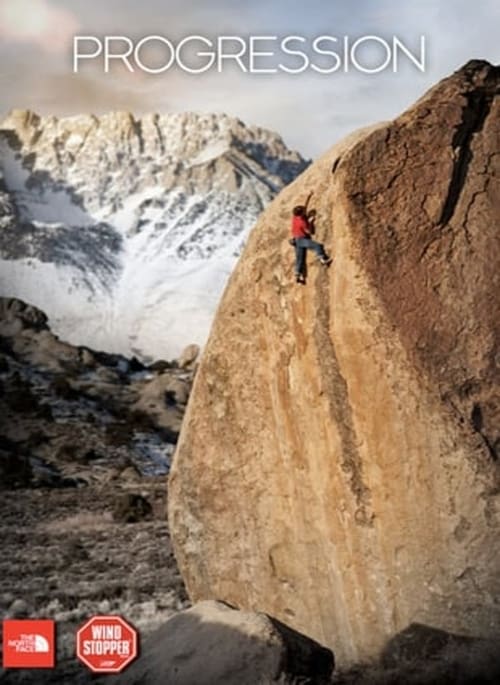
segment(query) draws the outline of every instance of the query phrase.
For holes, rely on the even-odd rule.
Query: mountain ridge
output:
[[[276,194],[309,165],[300,155],[287,149],[280,136],[259,127],[247,127],[241,120],[225,115],[188,113],[150,114],[137,118],[126,112],[66,117],[43,117],[26,110],[13,110],[0,124],[0,227],[0,290],[2,294],[27,300],[47,311],[55,331],[71,342],[149,358],[175,356],[188,342],[204,343],[223,286],[259,213]]]

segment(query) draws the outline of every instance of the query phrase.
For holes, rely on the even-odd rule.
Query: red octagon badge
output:
[[[137,656],[137,632],[135,628],[119,616],[94,616],[79,628],[76,639],[76,654],[79,660],[95,673],[118,673],[124,670]]]

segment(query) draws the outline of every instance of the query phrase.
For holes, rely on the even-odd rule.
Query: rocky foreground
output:
[[[87,671],[74,660],[74,637],[77,626],[94,614],[118,613],[129,619],[145,636],[188,603],[172,552],[166,520],[166,493],[165,480],[192,381],[196,350],[190,349],[180,362],[159,362],[152,368],[119,356],[102,354],[62,343],[50,332],[44,313],[17,300],[0,299],[0,538],[3,544],[0,559],[0,616],[5,617],[54,618],[58,626],[59,667],[53,672],[0,671],[0,682],[57,682],[77,682],[87,677]]]

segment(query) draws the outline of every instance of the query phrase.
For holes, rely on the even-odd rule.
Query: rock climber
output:
[[[321,264],[325,266],[329,266],[332,260],[326,253],[323,244],[311,239],[314,232],[314,222],[316,214],[315,210],[308,211],[308,206],[313,193],[311,192],[307,197],[305,205],[298,205],[293,208],[291,229],[292,235],[290,242],[295,248],[296,255],[295,266],[295,274],[297,283],[305,284],[306,280],[305,275],[306,257],[306,253],[308,249],[316,253]]]

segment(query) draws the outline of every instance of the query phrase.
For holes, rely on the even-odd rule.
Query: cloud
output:
[[[317,155],[344,135],[357,127],[394,117],[423,94],[426,89],[471,58],[484,58],[496,63],[500,57],[497,26],[500,19],[500,3],[496,0],[424,0],[412,3],[389,0],[357,0],[355,14],[349,1],[299,0],[257,0],[245,4],[238,0],[191,0],[103,0],[97,3],[86,0],[0,0],[0,61],[4,66],[0,79],[3,108],[27,106],[60,115],[120,108],[140,114],[149,111],[224,111],[247,122],[271,128],[282,134],[286,142],[306,155]],[[137,38],[154,32],[174,38],[194,33],[212,36],[226,32],[244,36],[253,33],[285,35],[298,32],[309,37],[322,34],[359,36],[365,34],[396,35],[413,46],[421,33],[426,34],[428,49],[428,70],[423,75],[410,65],[403,65],[400,74],[387,73],[365,77],[354,72],[325,76],[309,73],[290,78],[285,74],[261,78],[246,74],[207,74],[197,77],[174,73],[152,76],[117,68],[104,77],[101,66],[86,64],[83,73],[72,75],[70,46],[65,55],[55,53],[73,33],[93,35],[122,34]],[[4,22],[8,6],[11,20]],[[57,26],[59,38],[53,38]]]
[[[97,115],[110,111],[121,111],[142,112],[151,110],[151,98],[146,98],[140,87],[126,88],[123,83],[114,84],[94,76],[76,76],[67,72],[50,73],[40,77],[27,71],[13,83],[12,74],[7,70],[0,75],[0,90],[4,90],[8,84],[10,88],[10,96],[4,111],[11,109],[28,109],[43,115],[53,115],[60,116],[92,113]]]
[[[78,26],[78,22],[75,16],[67,9],[55,6],[47,0],[2,0],[0,7],[0,38],[8,42],[33,44],[48,52],[56,53],[66,50]]]

